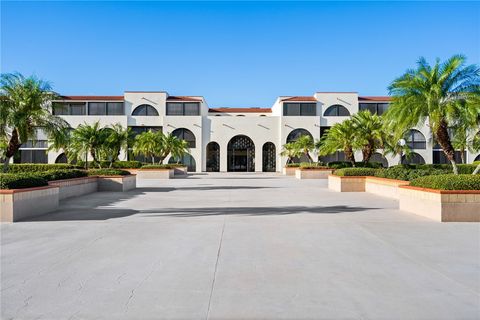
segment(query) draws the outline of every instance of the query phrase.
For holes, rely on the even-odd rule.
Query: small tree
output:
[[[106,158],[109,162],[109,167],[112,167],[114,162],[118,160],[120,153],[122,149],[126,150],[131,139],[131,131],[129,127],[125,128],[120,124],[118,123],[106,128],[105,137],[105,141],[102,149],[104,154]]]
[[[100,126],[99,120],[91,125],[86,123],[80,125],[73,131],[71,136],[70,153],[76,155],[78,161],[81,154],[85,157],[85,165],[88,169],[88,159],[87,155],[90,155],[92,158],[94,163],[100,168],[101,166],[99,157],[102,152],[108,133],[105,129]]]
[[[369,110],[365,110],[359,112],[352,117],[352,122],[356,133],[355,138],[357,142],[361,147],[363,157],[363,161],[366,165],[375,151],[382,146],[383,136],[383,130],[384,126],[381,117],[376,114],[372,114]]]
[[[179,163],[181,158],[183,158],[184,155],[188,153],[189,149],[188,142],[179,138],[175,137],[176,138],[171,141],[172,146],[171,147],[171,154],[173,158],[175,158],[177,163]]]
[[[287,164],[292,163],[294,158],[298,157],[301,155],[301,151],[298,147],[294,142],[289,142],[291,143],[287,143],[282,146],[282,150],[280,154],[281,156],[286,157],[287,157]]]
[[[358,147],[356,143],[356,138],[357,134],[354,126],[352,120],[348,119],[334,125],[322,136],[319,151],[319,155],[326,155],[334,153],[340,150],[342,150],[345,154],[346,159],[355,167],[355,159],[354,152]]]
[[[133,155],[139,155],[141,154],[148,158],[151,158],[152,164],[155,164],[155,156],[158,155],[162,143],[161,136],[157,133],[161,133],[160,131],[156,132],[150,130],[140,134],[136,136],[133,145]]]
[[[384,129],[382,145],[383,149],[383,154],[386,155],[399,156],[398,164],[401,164],[403,156],[409,158],[411,154],[411,149],[406,142],[408,138],[409,129],[395,127],[395,123],[390,123],[388,124],[384,124]]]
[[[315,148],[314,142],[311,136],[307,135],[301,135],[294,143],[296,146],[308,160],[312,164],[313,160],[309,152]]]

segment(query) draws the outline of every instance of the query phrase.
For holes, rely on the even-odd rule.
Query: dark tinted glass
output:
[[[124,111],[123,102],[108,102],[107,105],[107,114],[110,115],[123,115],[124,113]]]
[[[387,103],[379,103],[377,106],[377,108],[378,112],[377,110],[378,115],[382,115],[383,114],[387,111],[389,104]]]
[[[166,114],[175,116],[176,115],[183,115],[183,104],[181,103],[167,103],[167,107]]]
[[[180,128],[173,131],[172,134],[180,139],[187,141],[188,143],[189,148],[195,148],[196,144],[196,140],[194,134],[189,130],[184,128]]]
[[[106,115],[106,103],[104,102],[91,102],[88,104],[89,108],[89,115]]]
[[[300,116],[300,104],[298,103],[284,103],[284,116]]]
[[[185,103],[184,106],[184,114],[187,115],[200,115],[200,108],[199,103]]]
[[[304,103],[306,104],[301,104],[301,115],[304,116],[315,116],[316,114],[316,104],[312,103]]]
[[[68,115],[68,104],[60,103],[54,103],[53,106],[53,114],[56,115]]]

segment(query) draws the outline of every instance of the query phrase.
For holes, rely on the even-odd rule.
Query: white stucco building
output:
[[[172,133],[189,142],[191,152],[182,161],[189,166],[189,171],[280,171],[286,160],[279,155],[282,145],[297,138],[303,134],[309,134],[316,140],[332,125],[342,121],[360,110],[366,109],[382,114],[388,107],[389,97],[363,97],[354,92],[318,92],[311,96],[279,96],[271,108],[210,108],[202,96],[171,96],[166,92],[151,92],[127,91],[121,96],[65,96],[53,104],[53,112],[62,117],[74,128],[83,123],[93,123],[99,120],[102,125],[119,124],[130,127],[137,133],[148,130],[161,130],[166,133]],[[433,142],[429,130],[426,125],[411,131],[409,142],[415,154],[410,161],[420,163],[447,163],[442,151]],[[24,144],[15,162],[45,162],[52,163],[67,161],[62,153],[51,152],[46,154],[47,143],[44,137],[39,136],[35,144]],[[374,161],[382,161],[386,165],[396,165],[400,160],[390,157],[384,158],[378,153],[374,155]],[[480,159],[480,155],[467,152],[465,157],[467,164]],[[344,160],[342,152],[322,159],[323,161]],[[120,156],[125,160],[134,158],[127,151]],[[355,156],[360,160],[361,154]]]

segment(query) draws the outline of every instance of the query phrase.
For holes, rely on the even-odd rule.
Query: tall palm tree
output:
[[[368,110],[364,110],[359,112],[352,117],[352,122],[356,132],[356,138],[357,143],[361,145],[363,160],[364,164],[368,163],[371,157],[376,150],[376,149],[381,147],[383,143],[383,132],[384,124],[380,116],[373,114]]]
[[[455,122],[460,109],[470,120],[475,121],[480,113],[480,68],[475,65],[465,65],[466,58],[461,55],[456,55],[443,62],[437,59],[433,66],[429,65],[425,58],[420,58],[415,69],[407,70],[405,74],[394,80],[389,89],[392,99],[392,103],[386,115],[390,119],[405,127],[413,127],[427,120],[434,137],[438,142],[452,165],[454,174],[459,174],[454,157],[455,151],[448,130]]]
[[[152,164],[155,164],[155,156],[157,156],[161,147],[162,142],[159,135],[155,132],[150,130],[140,134],[136,136],[133,145],[133,155],[139,155],[141,154],[148,158],[149,157],[151,158]]]
[[[97,166],[101,167],[99,157],[104,147],[105,142],[108,135],[108,131],[101,127],[99,121],[97,121],[90,125],[86,123],[80,125],[72,132],[70,148],[71,150],[70,154],[75,154],[78,158],[81,154],[85,157],[85,163],[87,169],[88,167],[87,155],[90,155]],[[81,160],[80,158],[75,160]]]
[[[38,127],[49,137],[53,137],[66,128],[68,128],[67,122],[60,118],[51,114],[49,109],[50,103],[58,96],[53,92],[49,83],[33,76],[29,77],[25,77],[18,73],[0,75],[0,136],[4,149],[1,153],[3,158],[3,172],[7,171],[10,160],[19,149],[21,145],[30,139],[35,139]]]
[[[307,135],[301,135],[294,143],[297,147],[308,160],[312,164],[313,160],[309,152],[315,148],[314,142],[311,136]]]
[[[294,142],[289,142],[291,143],[287,143],[282,146],[282,150],[280,154],[281,156],[286,157],[287,157],[287,164],[292,163],[294,158],[298,157],[301,155],[301,151],[298,147]]]
[[[357,147],[356,143],[356,139],[357,133],[352,120],[348,119],[334,125],[322,136],[319,151],[319,155],[326,155],[334,153],[340,150],[342,150],[345,154],[346,159],[355,167],[355,159],[354,152]]]

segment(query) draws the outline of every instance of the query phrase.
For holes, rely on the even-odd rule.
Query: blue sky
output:
[[[362,95],[385,95],[389,83],[422,56],[432,60],[437,57],[444,59],[456,53],[464,53],[471,63],[480,63],[480,3],[469,2],[210,2],[9,2],[1,1],[1,72],[17,71],[26,75],[33,74],[52,82],[55,90],[63,94],[121,95],[124,90],[164,90],[173,95],[204,95],[211,107],[270,107],[278,95],[311,95],[317,91],[357,91]]]

